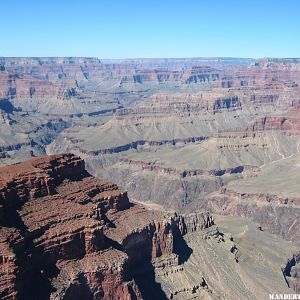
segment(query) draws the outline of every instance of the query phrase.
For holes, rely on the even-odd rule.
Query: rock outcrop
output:
[[[184,252],[189,249],[183,239],[183,235],[210,227],[214,223],[210,214],[196,214],[183,216],[148,210],[142,205],[129,202],[126,192],[119,190],[117,186],[107,181],[94,178],[85,171],[85,165],[83,160],[71,154],[63,154],[40,158],[36,158],[21,164],[0,168],[0,293],[0,299],[25,299],[29,298],[52,299],[142,299],[146,288],[144,281],[146,277],[149,285],[153,285],[159,294],[163,293],[153,278],[155,266],[152,259],[161,258],[161,264],[179,264],[184,261]]]
[[[283,274],[290,288],[291,287],[296,293],[300,293],[300,252],[293,254],[292,258],[288,259],[286,264],[282,269]]]
[[[275,194],[265,193],[250,193],[233,191],[225,188],[221,188],[219,194],[209,197],[206,201],[205,208],[210,211],[213,211],[220,214],[227,214],[250,219],[261,227],[270,232],[280,235],[289,240],[298,241],[299,239],[299,230],[300,226],[299,221],[299,216],[300,212],[299,205],[299,198],[287,197],[281,197]]]

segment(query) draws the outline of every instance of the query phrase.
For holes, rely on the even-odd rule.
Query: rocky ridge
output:
[[[214,223],[210,214],[196,214],[185,217],[146,210],[142,205],[130,203],[126,192],[120,191],[115,184],[92,177],[85,171],[84,161],[74,155],[66,154],[34,159],[14,166],[1,168],[0,194],[1,252],[1,273],[0,294],[2,299],[39,297],[39,299],[83,299],[141,299],[144,289],[141,276],[151,276],[154,267],[151,262],[154,258],[165,257],[167,261],[172,258],[172,264],[179,265],[183,252],[175,247],[182,244],[184,234],[209,227]],[[145,264],[143,273],[136,267],[140,262]],[[156,287],[156,292],[161,290]],[[39,288],[35,287],[39,282]]]

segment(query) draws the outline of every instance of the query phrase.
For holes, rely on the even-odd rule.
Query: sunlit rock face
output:
[[[137,264],[145,264],[145,274],[153,271],[151,260],[163,256],[172,259],[177,266],[182,252],[177,250],[177,244],[183,240],[182,236],[189,232],[200,231],[213,225],[213,218],[208,214],[196,214],[188,216],[166,216],[161,212],[148,211],[142,205],[130,203],[126,192],[119,190],[116,185],[105,180],[96,179],[86,172],[83,160],[71,154],[62,154],[30,160],[14,166],[0,168],[1,180],[0,193],[1,223],[1,288],[0,293],[2,299],[34,297],[57,299],[74,298],[141,299],[141,293],[138,283],[140,274],[136,274]],[[39,287],[34,286],[39,281]]]

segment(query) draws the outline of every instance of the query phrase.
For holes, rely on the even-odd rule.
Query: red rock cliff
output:
[[[187,217],[177,216],[164,216],[162,212],[150,211],[141,205],[130,203],[126,192],[119,190],[117,186],[107,181],[94,178],[85,171],[84,161],[70,153],[42,158],[36,158],[21,164],[0,168],[0,299],[21,299],[33,297],[40,299],[142,299],[144,287],[136,270],[136,264],[142,262],[146,264],[144,270],[148,275],[154,268],[150,260],[157,257],[175,257],[175,263],[180,263],[181,255],[178,245],[182,245],[182,234],[210,226],[213,222],[211,216],[204,214],[195,214]]]

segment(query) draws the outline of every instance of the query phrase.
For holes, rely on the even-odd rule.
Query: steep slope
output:
[[[138,203],[133,203],[128,200],[127,193],[118,189],[116,185],[107,181],[94,178],[85,171],[85,165],[83,160],[71,154],[65,154],[40,158],[36,158],[17,165],[0,168],[0,250],[0,295],[1,299],[239,299],[260,299],[271,293],[292,293],[283,276],[288,277],[289,282],[296,282],[290,269],[294,263],[290,259],[296,251],[296,245],[280,238],[258,230],[251,222],[236,218],[216,217],[217,227],[210,213],[196,213],[185,215],[150,209]]]
[[[91,177],[84,169],[84,161],[72,155],[62,155],[34,159],[22,164],[0,168],[0,180],[1,266],[1,276],[0,291],[1,299],[49,299],[113,299],[140,299],[143,287],[139,280],[140,276],[150,276],[153,271],[152,258],[164,256],[169,257],[177,265],[182,254],[176,247],[182,244],[182,235],[192,230],[200,230],[213,224],[212,217],[208,214],[191,215],[184,218],[146,210],[143,206],[129,202],[126,192],[121,191],[112,183]],[[141,263],[145,263],[145,270],[140,274],[135,274],[135,267]],[[160,289],[153,281],[157,293],[163,293]]]

